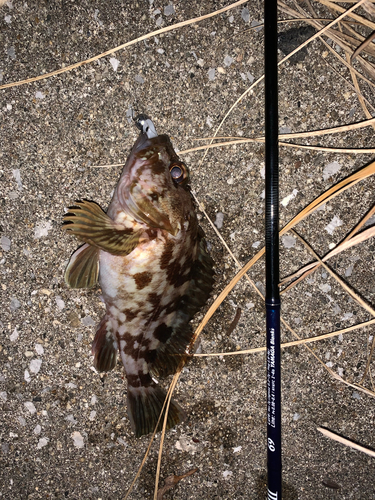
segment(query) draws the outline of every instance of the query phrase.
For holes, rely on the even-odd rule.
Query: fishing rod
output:
[[[265,0],[264,13],[265,41],[265,175],[266,182],[265,194],[266,278],[266,297],[265,301],[266,311],[267,355],[267,474],[268,479],[267,500],[280,500],[282,496],[281,488],[282,484],[281,461],[281,381],[280,358],[280,310],[279,277],[279,196],[278,155],[278,99],[277,32],[277,0]]]

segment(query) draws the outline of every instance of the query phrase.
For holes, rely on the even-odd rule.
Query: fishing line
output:
[[[281,385],[280,354],[280,311],[279,276],[279,203],[278,154],[278,86],[277,35],[277,0],[265,0],[264,12],[265,44],[265,175],[266,182],[265,193],[266,279],[266,297],[265,301],[266,311],[267,353],[266,357],[267,363],[267,463],[268,481],[267,500],[280,500],[282,496],[281,487],[282,483],[281,462]]]

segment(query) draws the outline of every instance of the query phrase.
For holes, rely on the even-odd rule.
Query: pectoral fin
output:
[[[94,287],[98,279],[99,269],[99,249],[88,244],[84,244],[75,251],[72,255],[65,271],[65,281],[70,288],[89,288]]]
[[[131,228],[126,228],[121,224],[116,223],[94,202],[85,200],[77,203],[75,207],[70,207],[70,212],[65,215],[63,228],[81,240],[93,246],[106,251],[114,255],[127,255],[136,247],[139,241],[140,235],[140,231],[135,231]]]

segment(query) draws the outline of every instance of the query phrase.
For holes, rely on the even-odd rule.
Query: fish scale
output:
[[[207,253],[204,233],[198,225],[195,209],[188,184],[189,171],[177,156],[167,135],[157,135],[152,121],[144,117],[137,122],[141,132],[128,158],[106,213],[92,201],[78,202],[65,217],[64,229],[85,243],[72,254],[65,273],[66,283],[73,288],[90,288],[99,281],[106,306],[106,312],[97,329],[92,348],[95,368],[100,372],[115,369],[118,350],[126,372],[128,413],[132,428],[137,437],[153,431],[157,424],[167,394],[154,377],[164,377],[174,372],[186,360],[193,334],[189,323],[196,312],[205,304],[213,286],[213,262]],[[167,429],[183,420],[184,413],[181,407],[172,399],[167,420]]]

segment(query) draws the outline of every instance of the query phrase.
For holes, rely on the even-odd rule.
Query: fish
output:
[[[133,432],[137,438],[155,430],[167,393],[156,380],[172,374],[189,359],[192,347],[193,333],[190,323],[193,317],[207,301],[214,285],[214,263],[208,252],[204,232],[198,224],[196,209],[189,185],[189,170],[185,163],[181,161],[174,150],[169,136],[157,134],[154,124],[147,115],[140,115],[135,121],[140,132],[126,162],[107,211],[91,200],[78,201],[64,216],[63,230],[84,243],[71,256],[65,271],[65,282],[72,289],[92,288],[99,282],[106,308],[105,314],[97,328],[92,347],[95,369],[102,373],[116,368],[118,352],[125,370],[127,383],[127,411]],[[185,419],[184,409],[173,399],[170,404],[167,420],[167,430]],[[157,430],[162,430],[161,418]]]

